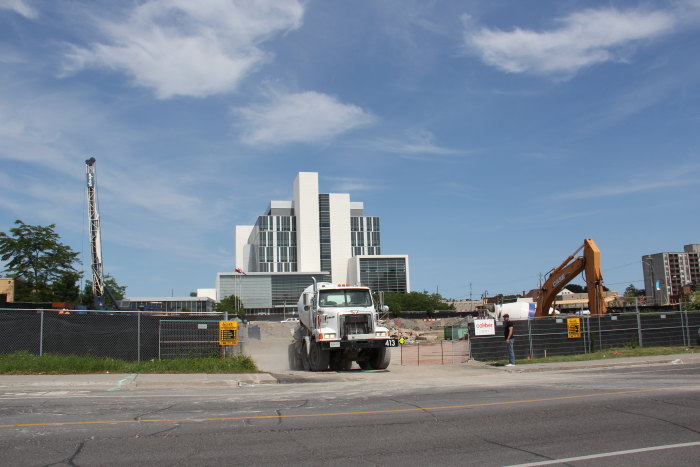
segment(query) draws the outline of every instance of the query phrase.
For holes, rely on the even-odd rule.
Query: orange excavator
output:
[[[584,272],[589,301],[589,310],[592,315],[607,313],[607,308],[604,298],[604,291],[600,263],[600,250],[592,239],[584,239],[584,243],[558,267],[552,270],[548,278],[541,287],[536,308],[535,317],[548,316],[550,307],[561,290],[579,273]],[[582,249],[584,255],[575,257]]]

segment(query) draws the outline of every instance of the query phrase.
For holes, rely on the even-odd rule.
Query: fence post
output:
[[[137,361],[140,362],[141,360],[141,312],[137,310]]]
[[[162,321],[160,318],[158,321],[158,357],[159,361],[161,360],[161,356],[162,338],[161,328],[162,326]]]
[[[42,356],[43,354],[43,338],[44,318],[44,312],[42,309],[41,313],[40,324],[40,331],[39,335],[40,339],[39,346],[39,355]]]
[[[642,334],[641,319],[640,312],[638,306],[638,299],[639,298],[635,297],[635,303],[636,315],[638,330],[638,341],[639,347],[643,347],[643,339]]]
[[[532,332],[531,326],[532,322],[533,321],[529,318],[527,322],[528,324],[528,332],[529,352],[530,358],[535,358],[533,351]]]

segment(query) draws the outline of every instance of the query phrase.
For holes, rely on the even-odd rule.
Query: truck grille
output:
[[[370,315],[366,314],[354,314],[352,315],[344,315],[342,318],[342,324],[343,336],[358,334],[367,334],[371,332],[370,319]]]

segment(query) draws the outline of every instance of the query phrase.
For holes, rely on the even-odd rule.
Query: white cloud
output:
[[[34,8],[27,4],[27,2],[23,0],[0,0],[0,9],[7,9],[13,11],[18,14],[25,17],[30,19],[34,19],[38,17],[38,12]]]
[[[268,102],[236,110],[242,119],[243,141],[248,144],[256,144],[275,145],[299,142],[314,143],[327,141],[348,130],[375,122],[375,116],[357,106],[340,102],[332,96],[310,91],[310,92],[271,95]]]
[[[622,11],[612,8],[582,10],[559,20],[560,28],[539,32],[516,27],[511,31],[474,27],[469,16],[464,17],[465,26],[464,37],[465,46],[487,64],[507,72],[570,76],[582,69],[599,63],[622,60],[622,49],[638,41],[655,38],[669,33],[680,22],[676,12],[650,11],[639,9]]]
[[[136,84],[153,89],[158,97],[163,99],[175,96],[191,96],[202,97],[234,90],[245,77],[271,57],[259,45],[274,35],[300,27],[304,12],[303,3],[299,0],[257,0],[253,2],[234,0],[210,0],[194,2],[189,0],[150,0],[136,7],[125,21],[98,20],[98,26],[107,39],[106,43],[100,43],[88,48],[74,47],[69,55],[70,63],[67,68],[71,71],[93,66],[121,71],[131,76]]]
[[[417,155],[421,154],[432,155],[452,155],[461,154],[464,152],[440,146],[434,143],[434,135],[428,131],[419,131],[410,135],[404,139],[379,138],[367,143],[369,148],[386,152],[407,155]]]
[[[700,171],[700,165],[694,164],[680,166],[664,171],[633,176],[624,181],[617,181],[609,185],[601,185],[592,187],[581,191],[562,194],[555,197],[558,199],[587,199],[626,195],[629,194],[673,188],[677,188],[681,186],[698,184],[697,172]]]
[[[340,193],[351,193],[361,191],[372,191],[385,188],[384,184],[377,180],[373,180],[365,178],[333,177],[325,177],[325,179],[333,183],[334,190]]]

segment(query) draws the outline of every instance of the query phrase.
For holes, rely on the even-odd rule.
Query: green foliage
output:
[[[119,285],[115,278],[109,274],[106,274],[104,278],[104,283],[110,290],[116,300],[122,300],[125,296],[127,286],[123,286]],[[94,303],[93,288],[93,284],[91,280],[86,280],[83,291],[80,295],[80,302],[89,306]]]
[[[15,293],[15,301],[68,301],[69,297],[75,296],[75,286],[81,274],[74,268],[74,263],[79,263],[78,254],[69,247],[61,243],[59,235],[54,231],[55,223],[48,226],[33,226],[16,219],[15,227],[10,229],[10,233],[0,232],[0,259],[5,262],[5,269],[10,277],[14,278],[17,282]]]
[[[246,315],[245,309],[241,300],[237,296],[232,295],[223,299],[213,307],[216,312],[228,313],[230,316],[234,315],[242,318]]]
[[[585,287],[577,284],[567,284],[565,288],[572,292],[573,293],[586,293],[587,291]]]
[[[384,303],[389,306],[390,312],[399,313],[403,311],[426,311],[429,315],[438,310],[454,310],[454,306],[443,302],[442,296],[437,293],[430,294],[426,291],[422,292],[398,293],[384,293]]]
[[[259,371],[255,363],[249,356],[241,355],[223,359],[218,357],[198,358],[189,358],[166,360],[156,360],[144,362],[128,362],[121,360],[86,356],[46,354],[42,356],[37,356],[23,351],[18,353],[0,355],[0,374],[69,374],[112,373],[250,373]]]
[[[700,310],[700,291],[695,291],[688,296],[689,300],[689,302],[687,305],[687,309],[690,310]]]
[[[632,284],[631,284],[625,289],[624,293],[624,297],[631,298],[643,296],[645,295],[645,290],[643,289],[638,289]]]
[[[76,272],[67,272],[52,283],[51,288],[53,295],[53,301],[76,303],[80,300],[80,289],[78,283],[80,279],[80,274]]]

